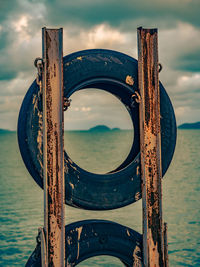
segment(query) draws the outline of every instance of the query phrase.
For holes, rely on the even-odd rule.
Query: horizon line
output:
[[[96,127],[96,126],[100,126],[98,125],[97,125],[93,127],[92,127],[88,129],[64,129],[64,131],[88,131],[92,128]],[[185,124],[192,124],[200,122],[198,121],[194,122],[184,122],[178,125],[177,124],[177,128],[182,125]],[[13,130],[5,128],[0,128],[0,130],[10,131],[11,132],[17,132],[17,129]],[[115,127],[111,128],[108,126],[106,127],[110,128],[110,130],[117,128],[120,130],[134,130],[134,128],[130,129],[122,129],[118,127]]]

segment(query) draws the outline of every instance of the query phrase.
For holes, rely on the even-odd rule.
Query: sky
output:
[[[42,48],[41,27],[58,28],[63,27],[64,33],[64,55],[77,51],[92,48],[102,48],[116,50],[127,54],[137,59],[137,27],[158,28],[159,60],[164,67],[160,75],[160,79],[169,95],[175,110],[177,123],[200,121],[200,111],[200,0],[122,0],[12,0],[0,0],[0,128],[16,130],[19,110],[24,96],[29,87],[36,76],[36,70],[33,65],[34,59],[41,56]],[[112,127],[130,128],[130,119],[128,113],[115,97],[106,93],[95,90],[90,91],[86,90],[72,95],[72,102],[70,113],[65,116],[65,129],[86,129],[98,124],[105,124]]]

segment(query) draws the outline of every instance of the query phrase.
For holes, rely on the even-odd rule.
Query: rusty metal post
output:
[[[164,267],[164,261],[162,213],[162,195],[161,180],[162,176],[161,165],[161,147],[160,124],[160,95],[159,91],[158,64],[158,44],[157,29],[148,29],[138,28],[138,84],[141,97],[140,108],[140,140],[141,162],[142,192],[143,214],[143,251],[144,267]]]
[[[43,50],[43,60],[44,64],[43,79],[43,155],[44,177],[44,227],[46,238],[47,262],[46,266],[65,267],[65,252],[64,213],[64,154],[63,123],[63,33],[62,29],[50,29],[42,28]]]

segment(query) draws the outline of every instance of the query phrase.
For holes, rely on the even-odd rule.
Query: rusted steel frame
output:
[[[143,214],[143,251],[144,267],[153,267],[164,266],[164,258],[162,222],[162,193],[161,180],[162,176],[161,165],[161,146],[160,123],[160,102],[159,83],[158,72],[159,68],[158,63],[158,44],[157,29],[148,29],[138,28],[138,83],[141,100],[139,109],[140,113],[140,140],[141,162],[142,192]]]
[[[164,238],[164,259],[165,267],[168,267],[169,266],[168,257],[168,245],[167,230],[167,223],[164,223],[164,230],[163,234]]]
[[[43,150],[44,182],[44,227],[46,236],[47,258],[47,266],[65,267],[65,250],[64,205],[64,154],[63,121],[63,39],[63,33],[62,29],[50,29],[42,28],[43,50],[43,60],[44,64],[43,79]]]

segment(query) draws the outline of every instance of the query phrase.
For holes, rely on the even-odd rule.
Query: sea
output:
[[[0,266],[4,267],[9,266],[24,266],[36,245],[36,238],[39,227],[43,226],[43,192],[34,181],[28,172],[21,158],[18,146],[16,132],[0,133]],[[174,157],[170,166],[166,174],[163,179],[163,216],[164,220],[168,225],[168,240],[169,266],[200,266],[200,149],[200,130],[178,130],[177,143]],[[96,132],[92,137],[90,132],[73,131],[65,132],[65,149],[73,160],[81,167],[89,171],[99,173],[105,173],[110,171],[117,167],[125,158],[129,152],[132,142],[133,135],[132,131],[127,131]],[[141,199],[137,202],[122,208],[110,211],[89,211],[77,209],[67,206],[65,208],[66,220],[66,224],[80,220],[91,219],[105,219],[122,224],[142,233],[142,206]],[[82,261],[78,266],[93,266],[91,267],[104,266],[108,267],[115,266],[123,266],[121,262],[116,258],[109,256],[99,256]]]

